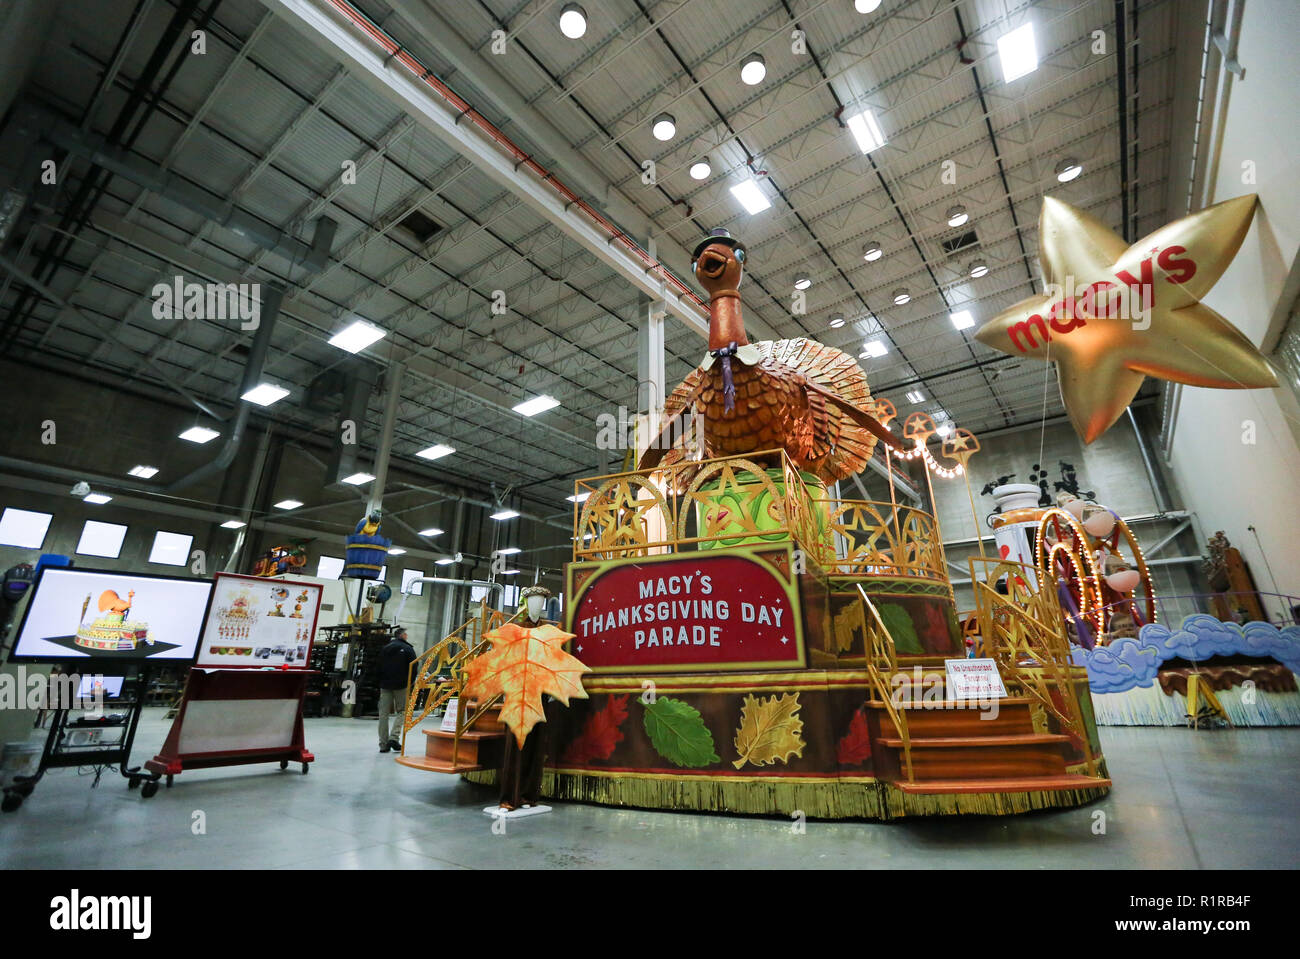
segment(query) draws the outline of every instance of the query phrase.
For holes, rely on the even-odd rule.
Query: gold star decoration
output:
[[[975,334],[978,341],[1008,354],[1055,360],[1063,403],[1074,427],[1087,445],[1113,425],[1136,395],[1145,375],[1204,388],[1239,389],[1276,387],[1278,381],[1266,360],[1242,333],[1200,301],[1227,268],[1247,234],[1258,200],[1254,194],[1225,201],[1165,225],[1132,245],[1090,215],[1057,199],[1045,196],[1039,222],[1040,257],[1047,293],[1023,300],[994,317]]]

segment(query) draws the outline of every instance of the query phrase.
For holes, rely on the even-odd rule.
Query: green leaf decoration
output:
[[[645,730],[655,749],[662,757],[681,767],[700,767],[719,762],[712,735],[696,709],[683,701],[659,695],[653,703],[645,704],[643,720]]]
[[[878,610],[881,620],[893,638],[895,648],[898,653],[920,655],[924,652],[910,614],[902,605],[891,603],[879,604]]]

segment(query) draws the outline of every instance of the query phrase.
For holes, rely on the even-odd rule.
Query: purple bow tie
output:
[[[733,341],[727,347],[712,351],[712,355],[721,361],[724,388],[725,412],[733,412],[735,403],[735,391],[732,373],[731,360],[738,352],[737,342]]]

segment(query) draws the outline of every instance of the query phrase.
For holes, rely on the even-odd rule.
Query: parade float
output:
[[[870,395],[862,369],[842,352],[803,339],[750,343],[745,335],[738,290],[746,249],[726,234],[711,236],[694,252],[695,275],[711,295],[709,352],[665,404],[661,436],[650,442],[637,470],[576,482],[572,561],[566,569],[563,635],[571,662],[558,656],[560,639],[526,641],[508,630],[510,614],[486,609],[413,663],[399,764],[496,782],[513,716],[545,714],[549,748],[542,794],[550,798],[673,810],[888,819],[913,815],[1014,813],[1088,803],[1110,789],[1091,711],[1086,672],[1073,664],[1055,589],[998,593],[994,584],[1032,572],[1027,564],[982,558],[971,560],[977,604],[969,659],[934,513],[900,504],[839,499],[829,489],[878,455],[889,474],[915,466],[926,481],[963,479],[979,440],[962,429],[941,438],[930,416],[914,412],[893,432],[894,406]],[[474,660],[508,640],[513,669],[484,686]],[[456,700],[437,728],[420,728],[426,716]],[[585,696],[573,694],[576,673]]]

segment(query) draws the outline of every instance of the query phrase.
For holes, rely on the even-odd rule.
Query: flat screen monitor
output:
[[[104,700],[114,700],[120,698],[124,682],[124,676],[83,675],[77,693],[77,700],[95,699],[100,694]]]
[[[76,662],[81,659],[120,662],[193,660],[213,584],[208,580],[62,567],[42,568],[27,604],[10,660],[30,662]]]

